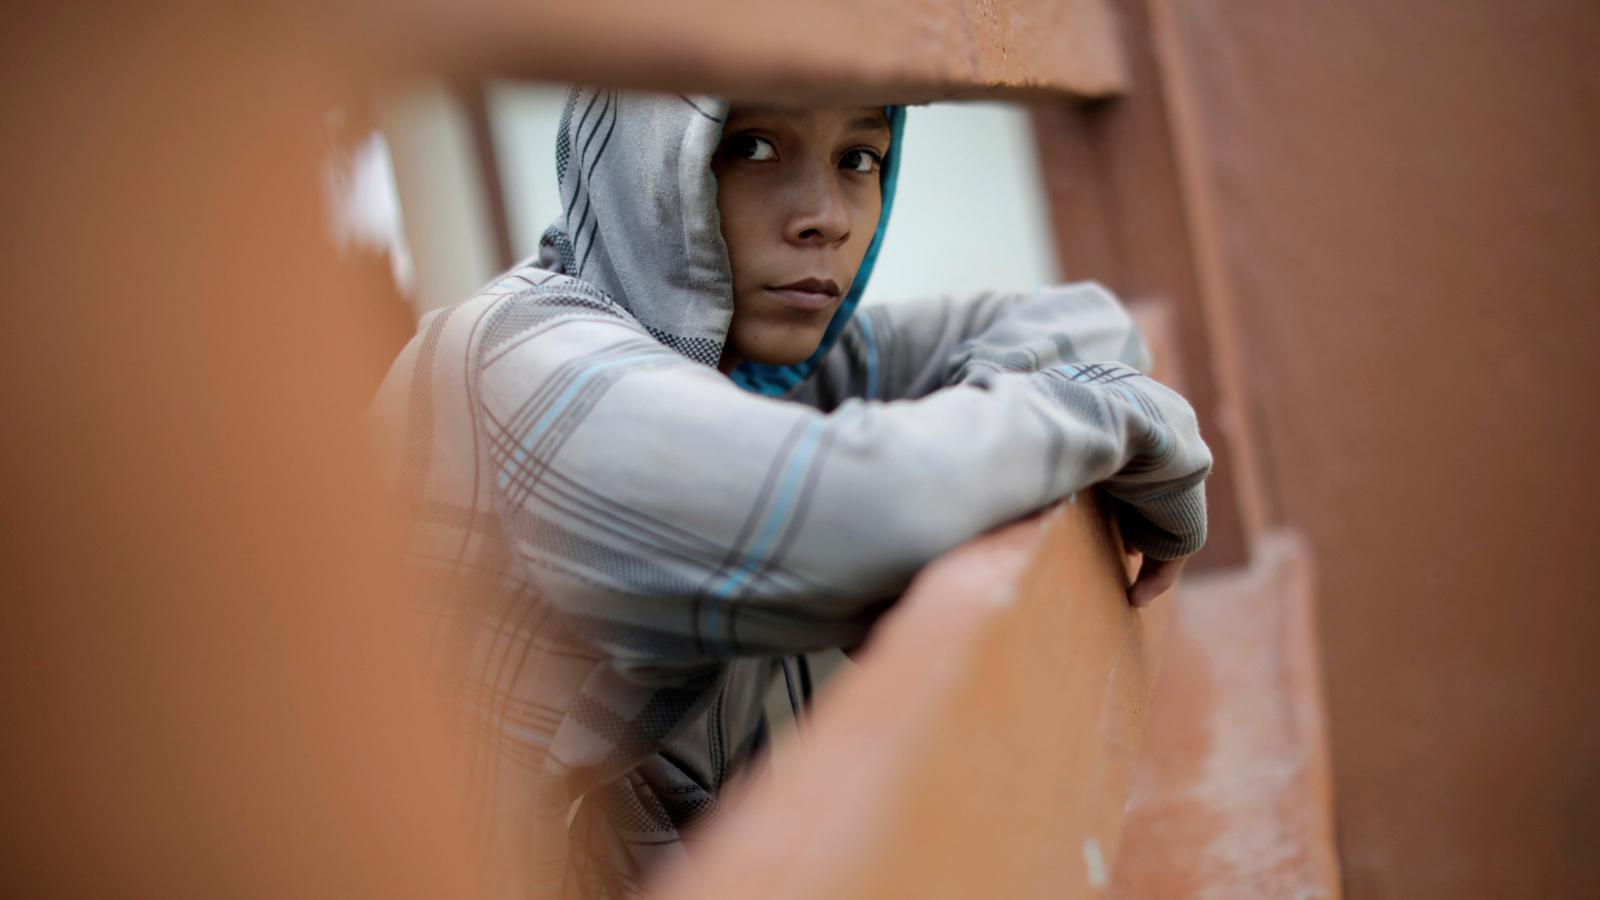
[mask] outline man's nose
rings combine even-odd
[[[851,227],[850,211],[831,165],[812,163],[797,170],[790,186],[791,211],[786,228],[786,239],[793,243],[809,245],[822,245],[842,242],[850,235]]]

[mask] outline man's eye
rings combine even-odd
[[[755,161],[769,161],[777,158],[776,148],[770,140],[753,135],[739,135],[729,140],[728,151],[733,157]]]
[[[873,151],[861,149],[848,151],[841,159],[841,165],[848,170],[863,174],[870,174],[877,171],[882,162],[881,157]]]

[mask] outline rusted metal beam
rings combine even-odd
[[[1187,580],[1164,639],[1161,679],[1153,701],[1145,747],[1138,764],[1124,824],[1123,848],[1113,872],[1111,896],[1123,900],[1185,900],[1196,897],[1313,897],[1335,900],[1343,895],[1334,837],[1333,790],[1315,615],[1314,578],[1311,549],[1298,535],[1279,529],[1264,534],[1249,566],[1209,572]]]
[[[0,404],[10,432],[0,469],[11,486],[4,519],[13,554],[0,579],[11,612],[0,667],[13,734],[2,773],[9,815],[0,818],[13,883],[26,895],[450,897],[472,894],[472,868],[448,787],[445,731],[415,708],[422,688],[399,616],[414,588],[386,566],[389,535],[359,414],[392,347],[380,330],[393,294],[380,267],[342,263],[327,236],[322,178],[327,111],[368,101],[396,73],[434,69],[676,84],[737,94],[764,90],[912,99],[910,91],[1051,90],[1096,95],[1117,89],[1118,67],[1101,3],[904,3],[871,14],[839,1],[778,12],[777,3],[598,3],[430,3],[419,12],[361,1],[327,9],[185,3],[95,9],[25,3],[0,31],[0,103],[9,137],[0,151],[0,215],[11,229],[0,251],[8,297],[0,330]],[[1134,613],[1115,605],[1115,545],[1083,531],[1076,556],[1040,562],[1010,613],[991,605],[984,622],[1017,622],[1016,611],[1089,602],[1122,665],[1113,696],[1144,682],[1147,660]],[[1064,621],[987,626],[988,641],[971,646],[996,684],[1040,684]],[[1031,766],[1058,753],[1058,734],[1027,735],[1013,727],[981,733],[991,750],[1027,746]],[[983,727],[982,710],[962,706],[971,719],[940,717],[928,739],[956,753],[963,729]],[[1097,594],[1055,597],[1070,558],[1096,567]],[[1048,540],[1090,527],[1087,504],[1060,512]],[[1072,681],[1058,702],[1085,709],[1094,683]],[[1020,798],[1022,821],[1053,825],[1053,809]],[[1078,796],[1074,822],[1093,823],[1097,800]],[[938,786],[937,768],[914,768],[919,791]],[[916,693],[888,696],[883,716]]]
[[[779,743],[769,768],[750,780],[697,855],[692,869],[668,874],[663,898],[850,898],[1093,897],[1104,891],[1118,849],[1123,809],[1152,694],[1168,601],[1137,611],[1125,599],[1124,557],[1097,500],[1088,495],[975,541],[930,565],[878,630],[857,665],[828,687],[797,739]]]
[[[1172,371],[1196,409],[1217,465],[1207,489],[1212,536],[1196,562],[1203,568],[1247,563],[1253,539],[1268,518],[1252,425],[1240,374],[1229,286],[1221,276],[1215,226],[1195,180],[1202,178],[1190,146],[1193,125],[1172,83],[1170,48],[1163,49],[1148,0],[1113,0],[1124,28],[1127,62],[1133,83],[1125,96],[1114,102],[1086,104],[1058,102],[1035,106],[1035,131],[1062,270],[1069,279],[1094,278],[1128,298],[1157,298],[1172,303],[1181,365]]]
[[[394,4],[368,0],[314,6],[315,13],[338,39],[389,66],[416,71],[566,80],[592,80],[628,86],[714,92],[737,98],[804,101],[909,102],[957,95],[1055,93],[1097,98],[1121,92],[1127,81],[1112,14],[1104,0],[881,0],[869,6],[847,0],[816,0],[801,4],[780,0],[677,0],[642,4],[633,0],[587,0],[578,4],[553,0],[475,0]]]

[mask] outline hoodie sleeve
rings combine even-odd
[[[962,382],[979,369],[1032,372],[1065,363],[1114,362],[1147,372],[1150,365],[1149,353],[1129,314],[1108,290],[1091,281],[1024,292],[987,292],[969,296],[938,296],[915,301],[862,307],[821,362],[815,374],[789,396],[828,409],[851,397],[887,400],[919,398],[948,384]]]
[[[483,450],[482,471],[512,551],[531,585],[559,611],[572,631],[627,664],[689,663],[730,656],[779,654],[859,644],[876,615],[923,564],[971,537],[1088,486],[1111,480],[1115,494],[1148,500],[1153,511],[1143,549],[1157,556],[1182,556],[1204,541],[1204,507],[1168,510],[1163,497],[1200,487],[1211,461],[1187,402],[1124,365],[1049,364],[1029,373],[978,365],[958,384],[911,402],[848,401],[829,412],[747,393],[714,371],[665,348],[629,317],[587,304],[564,306],[547,298],[521,298],[502,304],[473,355],[476,438]]]
[[[937,297],[919,301],[862,308],[813,376],[791,396],[829,410],[851,398],[916,399],[948,385],[988,383],[994,374],[1071,371],[1076,378],[1094,381],[1119,377],[1108,373],[1127,367],[1146,373],[1152,364],[1149,352],[1130,315],[1115,297],[1099,283],[1084,282],[1027,292],[985,293],[967,297]],[[1205,520],[1204,480],[1155,478],[1128,468],[1104,483],[1128,544],[1156,558],[1176,558],[1197,550],[1201,542],[1176,539]]]

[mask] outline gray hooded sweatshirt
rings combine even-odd
[[[1095,284],[855,308],[883,229],[815,357],[796,367],[742,367],[731,380],[716,370],[734,306],[710,163],[728,106],[716,98],[577,90],[570,96],[556,151],[565,214],[544,236],[540,256],[509,271],[468,301],[426,316],[374,401],[388,454],[388,478],[412,516],[408,556],[422,582],[429,657],[460,727],[461,788],[483,838],[484,875],[495,896],[626,896],[639,892],[644,874],[676,855],[763,734],[762,697],[782,655],[858,645],[923,564],[978,534],[1095,484],[1112,497],[1128,544],[1155,558],[1181,558],[1202,546],[1205,529],[1203,482],[1212,462],[1187,402],[1139,372],[1149,364],[1141,340],[1117,300]],[[904,111],[890,107],[894,146],[883,172],[887,220]]]

